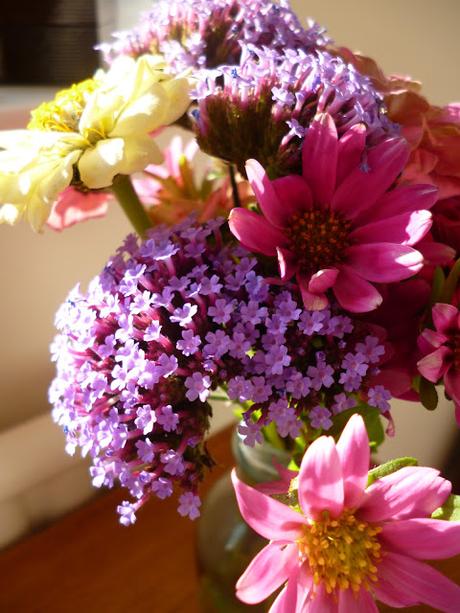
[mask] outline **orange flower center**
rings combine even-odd
[[[313,273],[321,269],[327,268],[343,261],[345,249],[350,245],[349,235],[351,227],[351,223],[332,211],[328,210],[313,209],[306,212],[292,216],[290,220],[287,232],[289,240],[289,248],[295,255],[301,271],[305,273]]]
[[[323,512],[321,520],[315,521],[310,526],[305,526],[303,535],[297,542],[301,554],[308,562],[316,585],[322,584],[328,594],[332,593],[336,589],[351,589],[357,593],[362,587],[369,588],[377,579],[377,565],[381,558],[381,546],[377,537],[382,528],[370,524],[355,517],[352,511],[347,510],[337,519],[331,518],[327,511]]]

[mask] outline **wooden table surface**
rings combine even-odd
[[[99,497],[40,532],[11,547],[0,554],[0,613],[144,613],[200,613],[197,596],[198,588],[194,557],[195,523],[177,516],[176,500],[150,501],[139,514],[137,524],[126,529],[118,524],[115,509],[123,497],[123,491],[114,491]],[[232,464],[229,429],[211,438],[209,446],[218,464],[203,486],[203,494]],[[460,584],[460,559],[456,558],[437,565]],[[406,611],[432,611],[428,608],[417,607]]]

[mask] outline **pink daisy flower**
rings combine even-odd
[[[409,154],[406,140],[399,138],[390,138],[369,150],[364,159],[366,132],[364,125],[355,125],[339,139],[334,122],[328,113],[318,114],[305,135],[302,151],[303,176],[291,175],[270,181],[262,166],[255,160],[249,160],[246,165],[247,174],[263,215],[241,208],[232,210],[229,221],[232,232],[247,249],[269,256],[277,256],[282,280],[289,280],[295,273],[306,308],[320,310],[328,305],[326,291],[332,289],[341,306],[351,312],[365,312],[375,309],[383,299],[373,283],[387,283],[409,278],[422,269],[423,255],[411,246],[422,239],[432,226],[431,213],[427,210],[435,203],[437,190],[431,185],[413,185],[393,188],[394,182],[406,164]]]
[[[102,217],[106,215],[111,194],[107,192],[81,192],[72,187],[68,187],[59,195],[56,201],[53,205],[50,215],[46,222],[49,227],[57,231],[61,231],[78,223],[85,221]]]
[[[332,437],[323,436],[313,442],[304,455],[297,480],[293,482],[298,491],[298,501],[293,508],[245,484],[233,473],[232,477],[240,510],[244,519],[257,533],[270,540],[269,544],[255,557],[237,583],[237,595],[244,602],[250,604],[261,602],[284,585],[271,608],[270,613],[287,613],[378,612],[375,599],[393,607],[405,607],[423,603],[443,611],[454,613],[460,610],[460,588],[421,559],[437,559],[454,556],[460,552],[460,522],[430,519],[432,512],[444,503],[451,490],[451,484],[439,476],[439,470],[422,467],[405,467],[367,486],[370,455],[368,438],[362,417],[355,414],[349,421],[336,445]]]
[[[419,348],[424,356],[417,364],[419,372],[427,379],[434,384],[443,379],[447,394],[454,400],[457,421],[460,426],[460,311],[453,305],[441,303],[436,303],[432,310],[432,316],[435,329],[424,329],[418,340]]]

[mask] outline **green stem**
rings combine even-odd
[[[115,179],[112,186],[112,190],[117,199],[132,225],[138,234],[143,238],[146,232],[152,225],[151,221],[148,216],[136,192],[128,175],[118,175]]]

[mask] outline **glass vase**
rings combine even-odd
[[[237,581],[255,555],[268,542],[250,528],[241,517],[232,485],[229,470],[213,487],[205,499],[198,527],[197,546],[197,557],[200,588],[201,613],[237,613],[247,611],[258,613],[266,612],[270,607],[272,599],[259,605],[245,605],[236,598],[235,587]],[[272,461],[287,465],[290,458],[285,451],[277,449],[266,443],[252,447],[245,445],[235,429],[232,439],[232,449],[239,477],[250,485],[276,480],[279,476]]]

